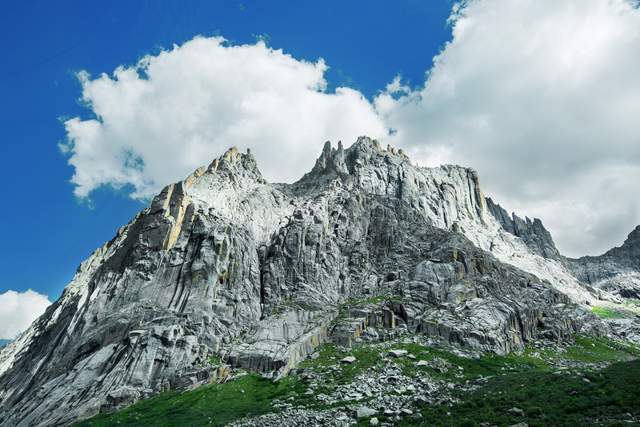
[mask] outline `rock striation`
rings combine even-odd
[[[513,213],[510,217],[506,210],[496,203],[490,198],[486,198],[487,206],[490,213],[501,225],[506,231],[520,238],[529,247],[531,251],[543,257],[558,260],[562,258],[556,246],[550,233],[544,226],[541,220],[535,217],[533,221],[526,217],[523,219]]]
[[[224,377],[224,366],[247,368],[274,377],[285,375],[324,341],[331,340],[347,346],[364,334],[380,338],[408,331],[464,347],[501,353],[522,349],[526,342],[539,337],[559,341],[576,332],[608,334],[612,331],[585,306],[603,296],[581,282],[607,278],[604,270],[594,270],[579,260],[568,262],[561,258],[543,224],[508,216],[499,206],[483,196],[476,171],[458,166],[416,167],[402,151],[362,136],[350,147],[325,145],[313,169],[294,184],[270,184],[263,178],[251,153],[240,153],[234,148],[180,182],[165,187],[159,195],[112,239],[83,262],[62,295],[23,335],[0,351],[0,424],[13,426],[66,425],[102,411],[110,411],[165,390],[188,388]],[[637,235],[606,259],[624,258],[621,264],[637,272]],[[370,301],[345,312],[345,301]]]

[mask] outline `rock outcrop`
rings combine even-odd
[[[503,353],[522,348],[527,341],[540,336],[557,341],[578,331],[605,334],[609,331],[584,305],[598,298],[568,270],[542,224],[509,220],[496,205],[484,198],[476,171],[457,166],[415,167],[404,153],[364,137],[348,148],[326,144],[313,169],[295,184],[270,184],[264,180],[251,153],[231,150],[179,183],[169,185],[117,235],[83,262],[62,296],[26,332],[0,352],[0,425],[65,425],[103,411],[116,409],[164,390],[196,386],[221,376],[212,359],[272,376],[284,375],[319,345],[332,337],[347,344],[370,326],[423,334],[461,346]],[[369,308],[344,314],[341,309],[346,301],[373,299]],[[380,294],[394,298],[377,301]]]
[[[587,256],[576,259],[566,259],[566,263],[575,276],[581,281],[595,287],[615,294],[623,298],[629,298],[640,299],[640,226],[637,226],[628,236],[624,243],[619,247],[614,248],[599,256]]]
[[[549,231],[545,228],[541,220],[535,217],[533,221],[526,217],[523,219],[513,213],[510,217],[506,210],[496,203],[490,198],[486,198],[487,206],[489,211],[493,216],[502,226],[508,232],[522,239],[525,244],[529,247],[531,251],[543,257],[558,260],[562,258],[557,248]]]

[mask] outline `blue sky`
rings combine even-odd
[[[636,196],[640,179],[640,31],[640,11],[636,0],[467,0],[459,4],[449,0],[417,1],[156,1],[130,2],[28,1],[2,4],[0,31],[3,48],[0,84],[1,180],[3,238],[0,253],[0,339],[14,336],[59,295],[80,262],[130,220],[163,185],[182,178],[232,145],[253,150],[266,179],[291,181],[309,169],[326,139],[351,142],[364,133],[403,149],[418,164],[432,166],[452,162],[477,169],[484,192],[518,215],[541,218],[564,255],[599,254],[620,243],[640,221],[640,200]]]
[[[83,69],[94,75],[111,72],[120,64],[133,64],[144,55],[185,42],[197,35],[221,35],[235,44],[254,43],[258,37],[300,59],[314,60],[323,57],[331,67],[326,76],[330,85],[350,85],[371,97],[399,73],[414,81],[421,81],[434,56],[450,36],[450,27],[446,25],[452,2],[436,0],[432,2],[406,1],[390,9],[386,1],[338,2],[280,2],[196,1],[184,2],[158,1],[63,2],[29,1],[6,4],[0,18],[0,30],[4,46],[1,86],[0,123],[4,142],[0,146],[4,164],[1,170],[0,191],[5,202],[0,214],[5,228],[0,256],[1,269],[0,291],[33,289],[55,300],[72,276],[78,264],[143,207],[144,203],[130,199],[126,193],[103,189],[92,194],[90,203],[75,200],[69,180],[74,172],[57,146],[66,136],[60,119],[73,116],[87,117],[90,113],[78,101],[82,91],[74,73]],[[420,52],[413,50],[418,43]]]

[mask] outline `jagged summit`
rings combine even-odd
[[[336,178],[345,178],[356,173],[366,167],[373,167],[383,169],[388,168],[390,164],[395,165],[405,162],[410,163],[409,158],[401,151],[389,145],[384,149],[379,141],[362,135],[349,148],[344,149],[342,141],[338,141],[337,147],[333,147],[330,141],[326,141],[320,154],[312,170],[295,183],[301,185],[323,184]]]
[[[313,169],[294,184],[269,184],[262,176],[252,155],[233,148],[182,181],[167,186],[111,240],[84,261],[64,293],[23,335],[0,351],[0,426],[65,425],[100,412],[121,408],[165,390],[180,390],[224,378],[229,369],[246,369],[276,378],[285,375],[322,343],[350,344],[368,327],[380,330],[380,338],[410,333],[479,351],[508,353],[538,338],[560,341],[577,332],[612,335],[618,332],[592,315],[587,304],[616,299],[608,291],[585,285],[571,265],[542,251],[555,247],[547,231],[537,222],[506,220],[498,205],[484,198],[476,171],[459,166],[415,167],[403,152],[363,136],[349,147],[325,145]],[[352,300],[374,301],[345,319],[338,308]],[[212,367],[212,358],[224,362]]]
[[[348,174],[349,172],[346,166],[342,141],[339,141],[337,149],[331,147],[331,141],[326,141],[320,156],[316,161],[315,165],[311,172],[313,174],[327,173],[329,171],[334,171],[339,174]]]
[[[514,235],[520,238],[536,253],[546,258],[561,259],[561,255],[556,246],[550,233],[544,226],[540,219],[536,218],[532,221],[528,216],[523,219],[513,213],[509,215],[506,210],[496,203],[490,198],[486,198],[487,205],[490,212],[500,223],[505,230]]]
[[[234,146],[232,146],[223,154],[219,157],[213,160],[205,171],[212,172],[227,171],[232,173],[245,172],[249,174],[254,178],[260,180],[264,180],[259,169],[255,158],[249,149],[247,149],[246,153],[242,153]],[[193,174],[203,174],[202,168],[198,168]]]

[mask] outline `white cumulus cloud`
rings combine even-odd
[[[507,208],[524,215],[540,217],[550,229],[561,251],[570,255],[601,252],[622,241],[640,220],[640,199],[636,198],[640,173],[640,13],[634,0],[468,0],[455,5],[451,16],[452,38],[441,50],[420,86],[411,87],[397,77],[370,102],[354,89],[343,87],[328,92],[324,76],[327,66],[322,60],[306,62],[263,44],[229,45],[221,37],[199,38],[96,78],[80,72],[82,99],[94,117],[66,120],[67,139],[63,146],[75,171],[72,179],[77,197],[86,197],[99,186],[130,187],[132,196],[144,199],[169,182],[179,180],[232,145],[252,149],[267,180],[293,181],[310,169],[325,139],[351,143],[363,133],[402,147],[420,164],[456,163],[477,168],[486,192]],[[414,55],[421,55],[420,46],[415,46]]]
[[[375,103],[386,124],[397,131],[391,139],[425,164],[457,163],[478,168],[484,188],[506,207],[525,215],[541,217],[551,230],[561,250],[570,255],[601,252],[621,242],[640,220],[640,199],[636,196],[640,186],[640,13],[635,2],[623,0],[471,0],[457,5],[451,18],[453,37],[436,58],[423,86],[411,90],[397,80],[378,96]]]
[[[76,169],[72,179],[77,197],[84,197],[103,184],[118,187],[132,185],[134,197],[144,198],[154,194],[163,185],[183,178],[199,166],[207,164],[233,144],[241,149],[250,148],[258,158],[263,173],[271,180],[290,181],[298,178],[311,167],[325,140],[351,141],[361,134],[383,136],[385,129],[370,103],[357,91],[344,87],[328,93],[324,76],[327,67],[322,59],[314,63],[298,60],[278,50],[271,49],[261,41],[251,45],[231,46],[220,37],[197,38],[156,56],[147,56],[132,67],[120,67],[111,75],[104,74],[94,79],[84,73],[79,74],[83,89],[82,99],[96,117],[89,119],[73,118],[65,122],[68,138],[62,149],[70,154],[69,162]]]
[[[29,289],[24,292],[18,292],[10,290],[0,294],[0,339],[14,339],[20,333],[27,329],[34,320],[42,314],[51,303],[46,296]]]

